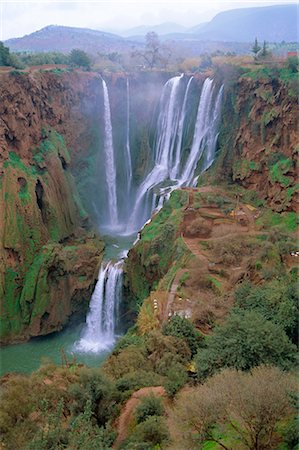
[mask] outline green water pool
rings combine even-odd
[[[74,349],[74,343],[79,339],[85,323],[68,327],[64,330],[47,336],[35,338],[26,343],[9,345],[0,349],[0,376],[9,372],[30,373],[38,369],[43,362],[49,360],[59,365],[62,363],[62,348],[68,360],[72,360],[73,354],[77,363],[82,363],[91,367],[95,367],[99,366],[109,353],[109,351],[97,354],[89,353],[77,353]]]
[[[26,373],[30,373],[38,369],[43,362],[49,360],[57,364],[62,364],[62,349],[69,361],[74,356],[77,363],[82,363],[90,367],[96,367],[100,365],[109,354],[108,350],[97,354],[91,353],[78,353],[74,348],[74,344],[80,339],[85,323],[85,321],[78,325],[66,327],[63,331],[50,334],[46,336],[32,339],[28,342],[24,343],[11,345],[0,348],[0,376],[10,372]],[[105,260],[116,259],[123,257],[127,250],[132,247],[133,243],[136,238],[136,234],[128,236],[103,236],[106,245],[105,252]]]

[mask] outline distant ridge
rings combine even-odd
[[[55,25],[50,25],[40,30],[20,38],[10,39],[4,42],[12,51],[31,51],[35,52],[56,51],[68,53],[74,48],[79,48],[91,54],[102,53],[129,51],[134,47],[144,46],[144,38],[147,32],[154,31],[164,40],[177,41],[181,44],[190,42],[189,47],[194,46],[198,48],[198,43],[212,41],[220,43],[252,43],[256,36],[259,41],[276,42],[298,42],[298,7],[295,3],[287,5],[277,5],[264,7],[242,8],[222,12],[216,15],[210,22],[201,24],[188,29],[175,23],[165,23],[154,26],[141,26],[122,32],[124,37],[108,32],[88,29]]]
[[[269,42],[282,42],[280,41],[293,42],[298,41],[298,6],[295,4],[235,9],[219,13],[209,22],[200,28],[196,33],[198,38],[223,41],[252,42],[256,36],[260,40],[265,40]]]
[[[13,51],[32,51],[36,52],[57,51],[65,53],[69,53],[74,48],[79,48],[90,53],[103,52],[108,52],[126,50],[131,48],[132,43],[115,34],[102,31],[85,28],[80,28],[55,25],[49,25],[35,32],[20,38],[9,39],[4,43]]]

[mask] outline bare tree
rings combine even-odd
[[[222,449],[233,450],[224,438],[227,432],[232,436],[231,429],[236,440],[241,443],[243,447],[252,450],[267,450],[273,448],[275,428],[280,420],[293,414],[289,399],[289,393],[297,388],[291,376],[275,367],[265,366],[260,366],[247,373],[234,370],[226,370],[214,376],[203,385],[184,391],[178,399],[173,410],[170,414],[172,438],[177,442],[177,447],[171,444],[171,449],[177,448],[200,449],[205,441],[211,441],[217,443]]]
[[[161,44],[157,33],[153,32],[149,32],[146,36],[146,42],[144,51],[136,50],[132,53],[132,56],[142,59],[146,66],[151,69],[158,66],[166,67],[169,61],[170,55],[171,57],[171,52],[169,48]]]

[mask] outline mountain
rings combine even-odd
[[[11,51],[33,51],[37,52],[56,51],[67,53],[76,47],[90,53],[119,51],[130,50],[133,44],[135,44],[117,35],[101,31],[84,28],[69,27],[54,25],[50,25],[40,30],[20,38],[16,38],[5,41],[5,45],[9,47]]]
[[[167,34],[178,33],[183,33],[187,31],[187,27],[185,27],[176,23],[175,23],[168,22],[157,25],[149,26],[140,26],[125,30],[119,33],[122,36],[126,37],[139,36],[143,36],[147,34],[149,32],[153,31],[162,36]]]
[[[298,6],[295,4],[281,5],[261,7],[235,9],[219,13],[209,22],[195,31],[198,39],[223,41],[252,42],[256,37],[260,40],[265,40],[269,42],[278,42],[283,41],[291,42],[298,41],[298,31],[297,27],[298,19]]]
[[[186,42],[190,48],[204,41],[246,43],[252,43],[256,36],[261,43],[264,39],[268,42],[294,42],[298,41],[297,23],[298,19],[298,7],[295,3],[287,5],[281,5],[235,9],[219,13],[209,23],[203,23],[188,29],[175,23],[164,23],[154,26],[142,26],[123,31],[122,36],[112,33],[90,29],[51,25],[21,38],[10,39],[4,42],[12,51],[34,51],[38,52],[49,51],[69,52],[74,48],[79,48],[92,54],[130,51],[134,47],[143,46],[146,33],[150,31],[155,31],[163,41],[167,40],[181,43]]]

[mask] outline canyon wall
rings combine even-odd
[[[75,158],[86,153],[93,140],[92,134],[94,118],[99,116],[98,102],[99,88],[98,76],[85,73],[13,73],[1,76],[0,163],[0,263],[1,333],[1,341],[6,342],[26,339],[32,336],[45,334],[61,329],[73,312],[85,313],[93,290],[103,253],[104,245],[91,229],[87,213],[82,205],[70,168]]]
[[[238,184],[253,192],[269,206],[276,211],[295,211],[298,207],[297,157],[298,153],[298,105],[297,86],[284,78],[282,69],[280,74],[271,77],[261,74],[255,77],[243,76],[226,87],[224,97],[222,119],[219,138],[219,157],[212,173],[216,178]]]

